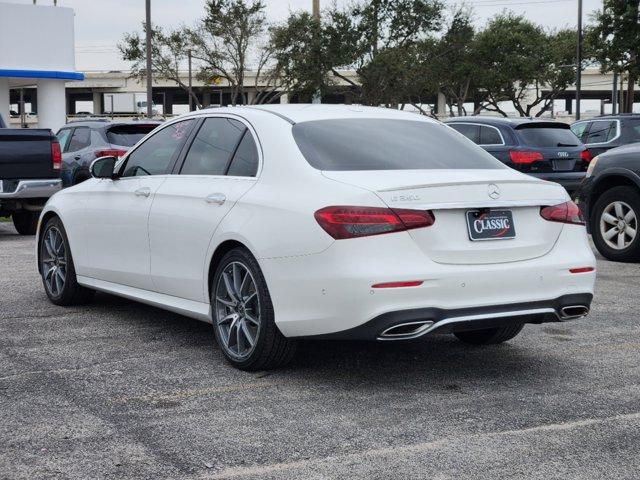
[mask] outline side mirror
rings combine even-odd
[[[114,170],[117,158],[113,156],[105,156],[96,159],[92,163],[90,167],[90,171],[91,175],[95,178],[104,178],[115,179]]]

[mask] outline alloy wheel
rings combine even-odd
[[[42,262],[42,273],[45,284],[50,294],[57,297],[61,295],[65,285],[67,276],[67,252],[62,234],[58,228],[52,226],[46,232],[43,239],[43,246],[41,254]]]
[[[614,201],[606,206],[600,218],[600,232],[603,239],[610,248],[617,250],[623,250],[629,247],[634,240],[637,234],[638,222],[636,214],[632,208],[627,203],[620,201]]]
[[[255,280],[248,267],[239,261],[229,263],[222,271],[216,286],[215,299],[215,326],[218,330],[221,346],[231,356],[239,360],[248,358],[255,348],[261,325],[261,317],[259,297]]]

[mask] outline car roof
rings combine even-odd
[[[350,118],[372,118],[401,119],[434,123],[439,123],[438,121],[417,113],[385,108],[356,105],[322,104],[268,104],[266,105],[257,105],[230,107],[216,107],[199,110],[197,114],[215,113],[217,114],[224,113],[247,116],[261,112],[269,113],[279,117],[293,124],[305,121]]]
[[[562,123],[560,122],[556,122],[551,119],[523,117],[507,117],[485,116],[469,116],[467,117],[458,117],[447,119],[444,123],[475,123],[496,126],[507,126],[516,127],[524,124],[537,123]]]
[[[98,118],[93,119],[72,120],[62,127],[88,127],[97,129],[123,125],[159,125],[164,122],[157,120],[113,120]]]

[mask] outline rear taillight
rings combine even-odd
[[[569,201],[561,204],[551,206],[541,207],[540,214],[544,219],[550,221],[571,224],[582,225],[586,224],[584,218],[578,206],[573,201]]]
[[[543,160],[543,156],[540,152],[532,151],[526,151],[510,150],[509,153],[509,157],[512,162],[516,164],[530,164],[534,162]]]
[[[51,141],[51,148],[52,166],[53,170],[61,170],[62,158],[60,145],[57,140]]]
[[[589,150],[585,150],[581,152],[580,151],[580,156],[581,160],[588,163],[589,162],[592,160],[592,156]]]
[[[435,220],[433,214],[429,211],[402,209],[394,209],[375,207],[343,206],[329,206],[315,212],[315,219],[324,230],[335,239],[345,239],[375,235],[431,226]]]
[[[95,152],[95,157],[97,158],[106,156],[119,157],[123,156],[127,151],[128,150],[118,149],[102,149],[104,150],[99,150]]]

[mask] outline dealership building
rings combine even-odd
[[[10,91],[18,92],[23,89],[28,89],[32,92],[31,109],[37,112],[37,127],[50,128],[54,131],[66,123],[66,86],[68,82],[84,81],[84,75],[75,71],[74,30],[74,11],[69,8],[49,6],[27,5],[0,2],[0,114],[8,122],[11,100]]]

